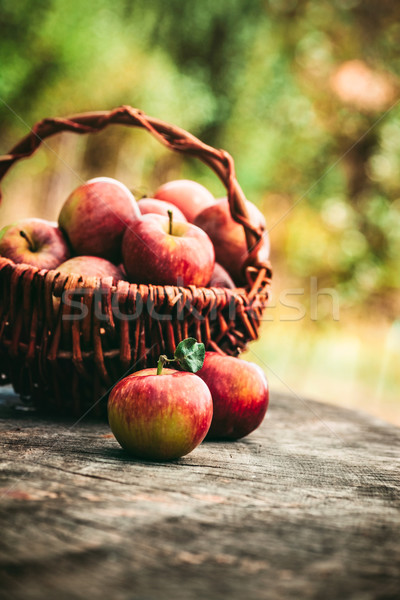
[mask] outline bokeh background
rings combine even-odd
[[[238,178],[248,198],[264,211],[270,231],[274,272],[273,298],[259,339],[245,356],[263,366],[273,389],[288,391],[296,403],[310,397],[365,410],[400,426],[400,262],[400,104],[400,4],[395,0],[250,0],[168,0],[95,0],[2,0],[0,19],[0,153],[6,153],[39,119],[83,111],[109,109],[125,103],[138,107],[149,114],[187,129],[209,144],[227,149],[235,159]],[[115,126],[92,137],[63,134],[50,140],[34,157],[15,166],[4,181],[0,227],[20,217],[34,216],[55,219],[64,198],[85,179],[97,175],[116,176],[139,195],[150,194],[162,182],[176,178],[193,178],[204,184],[217,196],[225,194],[220,182],[204,165],[172,154],[144,132]],[[314,293],[328,288],[329,293]]]

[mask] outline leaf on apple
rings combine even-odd
[[[174,357],[182,369],[190,372],[195,373],[201,369],[203,365],[205,357],[205,347],[203,343],[198,343],[195,338],[187,338],[179,343],[175,350]]]

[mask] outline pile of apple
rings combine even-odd
[[[208,190],[197,182],[186,180],[171,181],[161,186],[154,194],[154,198],[142,198],[137,202],[127,187],[118,181],[110,178],[100,177],[89,181],[75,189],[62,206],[57,224],[36,218],[26,219],[0,230],[0,255],[19,263],[25,263],[41,269],[56,269],[62,273],[86,276],[112,277],[116,280],[125,279],[135,283],[150,283],[158,285],[209,286],[232,288],[244,284],[242,269],[247,256],[247,247],[243,227],[232,219],[227,198],[216,200]],[[252,203],[248,202],[247,207],[254,225],[265,228],[265,218]],[[269,243],[265,236],[262,252],[268,259]]]
[[[212,440],[236,440],[249,434],[260,425],[267,411],[269,400],[269,388],[263,371],[256,365],[234,357],[221,355],[214,352],[205,352],[204,344],[197,342],[193,337],[178,343],[173,360],[161,355],[157,368],[144,369],[124,378],[116,384],[110,394],[108,402],[108,418],[111,429],[121,446],[132,455],[139,458],[166,461],[186,455],[199,445],[205,437]],[[181,370],[163,368],[167,362],[176,362]]]
[[[114,179],[100,177],[86,182],[73,191],[62,206],[57,223],[34,218],[26,219],[3,228],[0,232],[0,255],[18,263],[25,263],[41,269],[54,269],[66,275],[74,274],[86,277],[112,277],[115,283],[122,279],[135,283],[162,285],[189,285],[233,288],[244,284],[243,266],[247,257],[247,246],[243,227],[232,219],[227,198],[217,199],[204,187],[197,182],[185,180],[171,181],[161,186],[151,198],[143,198],[137,201],[127,187]],[[185,371],[159,368],[140,371],[120,381],[111,392],[108,405],[109,421],[114,434],[122,446],[138,457],[165,460],[179,457],[193,450],[207,435],[214,439],[237,439],[251,433],[261,422],[268,407],[268,387],[264,374],[257,366],[239,359],[204,351],[204,345],[189,339],[179,344],[174,358]],[[264,216],[248,201],[247,207],[250,218],[255,226],[265,229]],[[269,241],[264,236],[261,259],[268,259]]]

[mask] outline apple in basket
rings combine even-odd
[[[208,285],[210,287],[218,287],[232,289],[236,287],[230,275],[219,263],[215,262],[214,269],[210,281]]]
[[[188,220],[186,218],[178,207],[169,202],[152,198],[145,197],[139,200],[138,203],[139,208],[142,215],[150,213],[153,214],[160,214],[168,218],[168,211],[171,210],[173,215],[173,220],[186,222]]]
[[[227,198],[223,198],[218,200],[215,204],[204,209],[196,218],[194,223],[208,234],[214,244],[216,259],[229,273],[233,278],[236,284],[243,284],[245,281],[243,271],[244,264],[248,256],[245,232],[243,226],[235,221],[231,215],[229,204]],[[247,200],[246,205],[250,220],[256,227],[260,227],[265,230],[265,218],[256,206]],[[259,251],[259,256],[261,260],[268,260],[270,247],[268,233],[264,231],[263,243]]]
[[[198,214],[207,207],[215,204],[215,198],[206,188],[197,182],[189,180],[176,180],[165,183],[155,191],[154,198],[172,203],[180,209],[189,222],[193,222]]]
[[[25,263],[40,269],[54,269],[69,258],[70,252],[66,241],[62,233],[56,224],[42,219],[34,218],[29,218],[10,225],[3,228],[0,232],[0,255],[17,263]]]
[[[260,425],[267,411],[269,400],[269,390],[267,380],[261,368],[254,364],[231,356],[224,356],[214,352],[206,352],[204,364],[198,374],[209,387],[213,401],[213,419],[207,438],[212,439],[222,439],[233,440],[241,438],[249,434]]]
[[[171,211],[170,217],[166,218],[157,214],[147,214],[142,216],[141,220],[133,222],[124,234],[122,245],[122,253],[123,261],[129,280],[138,283],[150,283],[158,285],[186,285],[206,286],[210,280],[214,265],[214,249],[211,241],[205,232],[190,223],[173,221]]]
[[[120,280],[125,279],[125,276],[121,268],[107,260],[96,256],[78,256],[68,260],[60,265],[57,269],[60,273],[67,275],[73,274],[80,275],[83,277],[100,277],[98,278],[112,277],[115,283]]]
[[[96,256],[78,256],[68,260],[60,265],[56,270],[60,273],[66,275],[77,275],[83,278],[92,277],[104,278],[109,277],[113,277],[113,283],[114,285],[120,280],[127,278],[121,268],[107,260]],[[58,312],[61,302],[62,302],[68,305],[71,301],[71,298],[68,293],[66,296],[62,295],[63,301],[59,297],[53,296],[53,310]]]
[[[140,211],[134,197],[126,186],[116,180],[105,177],[100,177],[88,181],[72,192],[63,205],[58,220],[60,228],[66,233],[75,254],[84,255],[99,256],[114,262],[118,262],[122,238],[128,224],[140,218]]]
[[[177,345],[174,358],[182,368],[192,371],[180,371],[173,369],[163,369],[163,365],[169,360],[165,357],[161,357],[157,368],[150,368],[139,371],[119,381],[110,393],[108,404],[108,418],[111,429],[121,446],[132,455],[139,458],[164,461],[178,458],[187,454],[200,444],[208,432],[212,417],[212,401],[210,391],[205,383],[194,373],[202,366],[204,359],[204,345],[197,343],[195,339],[190,338]]]

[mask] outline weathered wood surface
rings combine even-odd
[[[268,416],[261,428],[246,439],[235,443],[205,443],[188,456],[171,464],[145,463],[128,459],[110,434],[106,424],[85,420],[78,423],[45,418],[10,407],[15,399],[3,391],[0,428],[2,449],[0,523],[0,596],[9,599],[168,599],[297,599],[387,600],[400,598],[400,430],[360,413],[280,395],[273,395]]]

